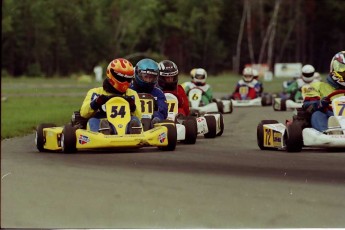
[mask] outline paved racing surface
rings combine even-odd
[[[59,153],[41,153],[36,150],[34,143],[34,135],[1,141],[1,227],[20,228],[192,228],[286,228],[345,227],[345,155],[343,151],[307,149],[300,153],[288,153],[281,151],[261,151],[256,145],[256,127],[261,119],[276,119],[283,122],[292,116],[292,112],[274,112],[271,107],[256,108],[235,108],[232,114],[225,115],[225,130],[223,135],[215,139],[206,139],[199,137],[195,145],[178,145],[175,152],[162,152],[154,148],[143,148],[132,151],[100,152],[80,152],[70,155]]]

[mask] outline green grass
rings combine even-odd
[[[7,100],[1,102],[1,139],[9,138],[17,136],[22,136],[32,132],[38,124],[47,122],[62,125],[70,121],[71,116],[73,112],[79,109],[86,93],[91,88],[101,86],[101,83],[92,82],[90,83],[84,83],[77,80],[77,78],[11,78],[7,77],[1,79],[1,95],[7,97]],[[227,73],[217,76],[209,76],[207,81],[213,88],[214,92],[229,94],[233,91],[236,83],[240,78],[240,76]],[[275,79],[271,82],[263,82],[265,92],[280,92],[282,89],[282,82],[287,79]],[[190,81],[190,77],[186,75],[180,75],[179,83],[182,83],[186,81]]]

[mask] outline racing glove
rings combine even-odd
[[[124,98],[129,104],[131,113],[132,111],[133,113],[136,109],[135,99],[133,97],[129,96],[124,96]]]
[[[90,106],[93,110],[97,110],[101,108],[102,105],[106,103],[109,99],[109,97],[105,95],[99,95],[99,96],[95,98],[95,99],[91,101]]]
[[[331,101],[327,99],[329,98],[323,97],[320,101],[319,107],[322,108],[327,109],[329,106],[330,102]]]

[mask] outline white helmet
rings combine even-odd
[[[254,79],[258,79],[259,77],[259,72],[255,69],[253,69],[253,77]]]
[[[195,75],[194,73],[193,81],[196,85],[201,86],[206,84],[207,74],[207,73],[204,69],[200,68],[199,68],[195,70]]]
[[[254,79],[253,70],[251,67],[245,67],[243,70],[242,74],[243,76],[243,80],[246,82],[250,82]]]
[[[308,64],[302,67],[302,77],[303,81],[308,82],[309,82],[313,81],[314,77],[315,69],[312,65]]]

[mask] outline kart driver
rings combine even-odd
[[[192,76],[192,81],[190,82],[186,82],[184,88],[185,91],[188,97],[188,95],[190,90],[194,88],[198,88],[202,90],[202,97],[201,102],[203,106],[208,104],[211,102],[212,102],[213,97],[213,93],[212,88],[209,84],[206,84],[207,74],[207,72],[202,68],[197,68],[195,71],[194,76]],[[192,70],[191,73],[192,75]]]
[[[333,116],[333,112],[330,106],[330,102],[324,98],[331,93],[337,90],[341,89],[345,89],[345,51],[341,51],[336,54],[332,59],[330,65],[330,72],[326,79],[326,82],[317,82],[313,83],[306,87],[304,87],[302,91],[304,100],[303,104],[303,108],[307,111],[312,113],[311,118],[311,124],[313,128],[321,132],[327,130],[328,126],[328,117]],[[334,97],[341,96],[342,95],[337,95]]]
[[[157,87],[156,84],[158,80],[159,70],[157,62],[151,59],[146,58],[141,60],[136,64],[135,69],[135,77],[130,87],[130,88],[134,90],[138,93],[147,93],[152,95],[155,99],[155,110],[153,113],[153,117],[151,123],[151,128],[156,123],[166,119],[168,114],[168,106],[166,102],[166,98],[162,90]]]
[[[304,85],[313,83],[314,82],[318,82],[319,80],[315,78],[315,69],[312,65],[308,64],[302,67],[302,73],[301,77],[297,78],[295,81],[288,85],[287,89],[286,87],[286,92],[290,94],[290,98],[294,101],[296,102],[303,99],[301,90]]]
[[[179,74],[177,65],[173,62],[169,60],[164,60],[159,63],[159,69],[158,86],[162,89],[164,93],[170,93],[176,96],[178,100],[178,113],[184,115],[184,116],[188,116],[190,112],[188,99],[186,94],[183,88],[179,83],[178,85],[178,74]]]
[[[260,96],[260,95],[263,90],[262,84],[257,81],[259,80],[254,79],[254,75],[253,70],[251,67],[245,67],[243,70],[242,75],[242,79],[238,81],[238,82],[233,93],[230,99],[241,100],[244,98],[241,97],[240,90],[241,87],[245,86],[249,88],[247,96],[245,99],[254,99]],[[255,90],[250,90],[250,89],[254,89]]]
[[[140,102],[137,93],[133,90],[129,89],[130,83],[133,79],[134,71],[132,64],[128,60],[121,58],[117,58],[110,62],[107,68],[106,73],[107,78],[103,82],[103,86],[101,87],[90,89],[87,93],[80,110],[81,117],[85,118],[89,118],[88,124],[91,131],[98,132],[102,128],[108,129],[112,133],[116,134],[116,130],[106,119],[106,113],[102,110],[102,106],[109,100],[109,96],[113,96],[117,95],[122,96],[128,101],[130,108],[131,120],[127,128],[127,133],[135,133],[138,129],[130,129],[133,127],[141,127],[141,123],[139,119],[141,117]]]

